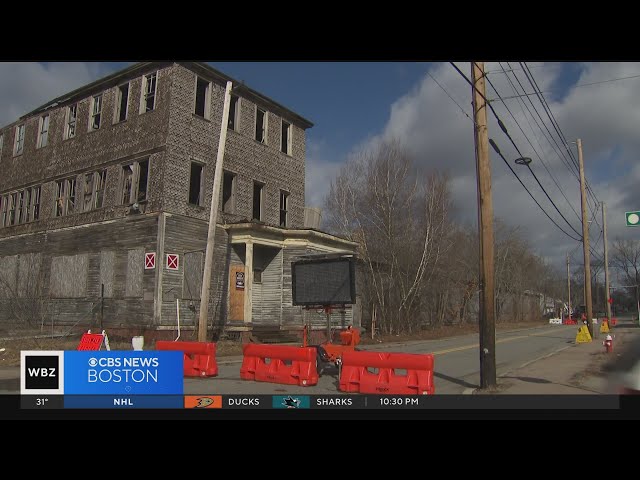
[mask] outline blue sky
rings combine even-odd
[[[472,225],[476,222],[476,194],[472,123],[460,110],[471,113],[469,86],[448,63],[379,63],[323,62],[255,63],[211,62],[212,66],[253,88],[312,121],[315,125],[307,133],[307,205],[321,207],[329,184],[349,154],[380,139],[397,138],[403,143],[422,167],[450,173],[456,220]],[[598,198],[606,202],[609,215],[609,237],[636,238],[640,230],[625,228],[623,211],[640,209],[640,137],[637,133],[640,122],[640,78],[583,87],[575,85],[640,74],[640,64],[620,62],[590,63],[554,63],[530,62],[530,67],[568,141],[583,138],[587,176]],[[124,67],[127,63],[0,63],[0,125],[4,125],[49,100]],[[523,225],[533,247],[556,263],[576,244],[555,228],[527,195],[500,158],[491,152],[495,215],[514,225]],[[507,103],[574,207],[579,210],[578,185],[519,101],[515,99]],[[577,219],[504,106],[498,101],[494,106],[524,155],[534,158],[532,167],[567,218],[579,229]],[[519,156],[490,115],[489,133],[510,161]],[[527,171],[516,170],[546,210],[558,221],[558,217]],[[503,96],[511,96],[513,92],[503,73],[493,73],[489,76]],[[434,76],[460,106],[456,105],[426,72]],[[471,67],[468,62],[456,62],[467,76]],[[487,71],[500,70],[497,62],[487,63]],[[488,98],[496,98],[493,90],[488,87]],[[597,225],[591,235],[595,240],[599,233]],[[521,80],[526,85],[523,72],[516,72]],[[539,112],[544,115],[542,106],[534,100]],[[519,68],[516,62],[510,62],[513,68]]]

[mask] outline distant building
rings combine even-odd
[[[305,132],[313,123],[285,107],[203,63],[183,62],[139,63],[51,101],[0,130],[0,322],[11,322],[20,316],[18,310],[32,308],[36,297],[41,305],[32,323],[85,326],[102,318],[105,329],[172,331],[177,323],[176,299],[183,329],[197,323],[210,204],[226,82],[232,79],[234,87],[230,110],[211,287],[209,326],[228,331],[250,331],[261,324],[278,330],[299,329],[303,316],[302,308],[292,306],[290,264],[299,255],[315,252],[355,252],[356,244],[318,230],[320,211],[305,209]],[[343,323],[352,323],[352,309],[340,314]]]

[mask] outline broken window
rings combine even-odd
[[[30,205],[31,189],[29,188],[24,190],[22,202],[22,213],[21,218],[23,223],[29,222],[31,220],[30,209]]]
[[[147,160],[146,160],[122,166],[122,190],[121,203],[125,205],[143,202],[147,200],[148,173],[149,161]]]
[[[199,77],[197,77],[196,84],[195,112],[196,115],[209,119],[209,107],[208,109],[210,94],[210,83]]]
[[[288,205],[289,193],[281,190],[280,193],[280,227],[288,227]]]
[[[224,172],[223,179],[223,212],[228,213],[235,213],[235,189],[236,175],[232,173],[228,172]]]
[[[15,192],[17,196],[16,207],[15,224],[19,224],[23,222],[24,221],[22,216],[24,203],[24,191]]]
[[[48,114],[40,117],[40,126],[38,136],[37,148],[41,148],[47,146],[48,142],[48,138],[49,122],[50,117]]]
[[[56,182],[56,194],[55,217],[63,216],[74,212],[76,203],[76,178],[70,178],[68,179],[60,180]]]
[[[9,197],[5,196],[4,197],[0,197],[0,227],[4,227],[6,224],[7,210],[8,198]]]
[[[230,100],[230,105],[228,123],[228,128],[232,130],[237,130],[238,128],[239,104],[238,100],[240,99],[237,96],[231,95]]]
[[[14,156],[21,155],[23,152],[24,143],[25,125],[23,124],[16,127],[15,143],[14,148]]]
[[[64,138],[67,139],[75,137],[76,131],[77,109],[77,104],[68,107],[66,115],[66,119],[65,132]]]
[[[255,140],[262,143],[266,143],[266,112],[260,108],[256,108],[256,121]]]
[[[94,173],[89,173],[85,175],[84,191],[83,200],[83,211],[87,211],[91,210],[93,203],[94,178]]]
[[[94,173],[95,176],[94,181],[94,208],[102,208],[104,205],[104,201],[106,190],[107,169]]]
[[[9,211],[7,224],[8,226],[16,224],[15,223],[15,213],[17,197],[17,193],[13,193],[9,195],[9,200],[8,213]]]
[[[116,104],[114,124],[115,123],[121,122],[127,119],[128,105],[129,87],[129,83],[125,84],[117,87],[117,95]]]
[[[90,130],[96,130],[100,128],[101,121],[102,101],[102,93],[93,97],[92,98],[92,104],[90,120]]]
[[[262,221],[262,214],[263,188],[263,184],[254,181],[253,196],[253,214],[252,218],[255,220]]]
[[[291,124],[283,120],[282,120],[281,143],[281,151],[289,155],[291,154],[290,140],[291,138]]]
[[[4,136],[1,132],[0,135],[0,158],[2,154],[3,144],[3,138]]]
[[[202,200],[203,180],[202,172],[203,170],[203,165],[199,163],[195,162],[191,162],[190,180],[189,189],[189,198],[188,200],[190,204],[201,205]]]
[[[31,194],[30,205],[31,217],[34,221],[39,219],[39,213],[40,195],[41,187],[37,186],[32,188]]]
[[[141,113],[143,113],[154,110],[155,106],[155,102],[157,79],[157,72],[152,73],[144,76],[143,83]]]

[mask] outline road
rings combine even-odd
[[[472,334],[445,339],[362,346],[363,350],[417,353],[434,353],[435,372],[434,381],[436,394],[459,394],[479,386],[479,365],[478,334]],[[320,377],[318,385],[310,387],[301,387],[240,380],[239,374],[242,357],[220,357],[218,361],[219,367],[219,376],[211,378],[185,378],[185,394],[207,395],[220,394],[338,394],[338,373],[336,369],[325,371]],[[498,376],[505,374],[509,371],[573,344],[576,332],[576,326],[549,325],[545,326],[500,333],[496,337],[496,355]],[[0,394],[19,393],[19,367],[8,367],[0,369]]]
[[[467,390],[479,387],[479,365],[478,334],[474,334],[445,339],[426,341],[418,341],[393,344],[362,346],[364,350],[382,350],[411,353],[434,353],[435,372],[434,381],[436,394],[460,394]],[[496,334],[496,350],[497,372],[499,376],[574,343],[576,332],[576,326],[550,325]],[[185,394],[222,394],[339,394],[337,370],[324,372],[321,376],[318,385],[310,387],[301,387],[240,380],[239,375],[242,357],[232,360],[219,359],[219,373],[217,377],[204,379],[194,378],[185,379]]]

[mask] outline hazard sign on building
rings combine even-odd
[[[145,269],[155,269],[156,259],[156,253],[154,252],[146,252],[145,255]]]
[[[166,257],[166,268],[169,270],[175,271],[179,270],[179,255],[177,254],[167,254]]]

